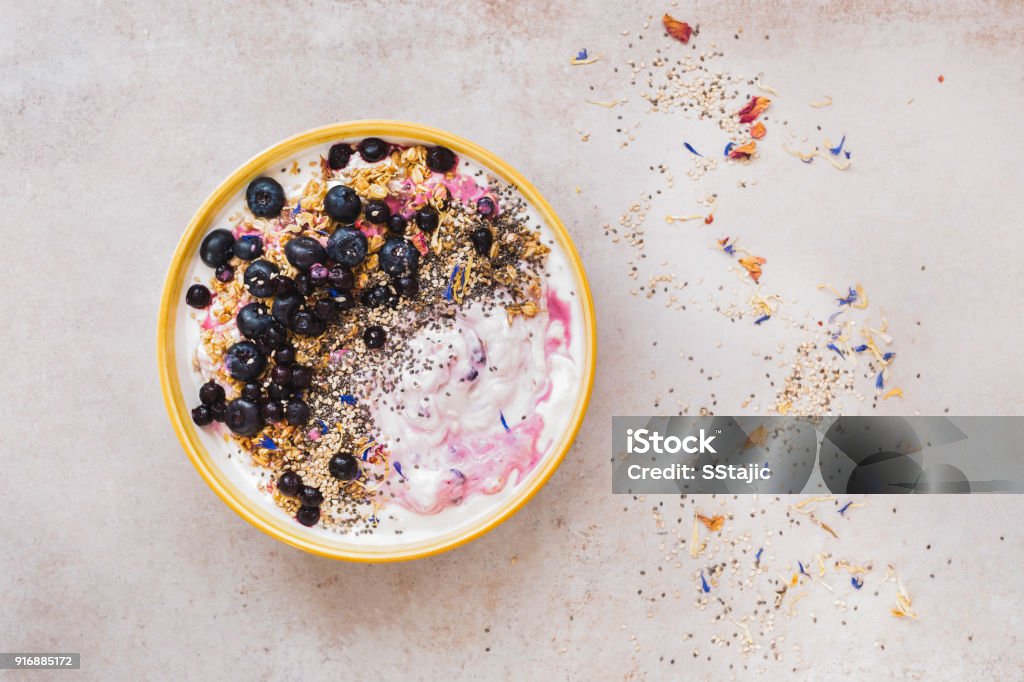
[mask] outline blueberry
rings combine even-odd
[[[234,242],[233,249],[233,254],[243,261],[253,261],[263,255],[264,249],[263,239],[256,235],[246,235]]]
[[[288,424],[296,426],[300,426],[304,425],[309,421],[310,415],[310,411],[306,403],[300,400],[291,400],[285,407],[285,414]]]
[[[243,398],[239,398],[227,403],[225,423],[233,433],[243,436],[252,436],[261,430],[264,425],[258,404]]]
[[[330,268],[328,275],[329,284],[332,288],[340,290],[349,290],[354,286],[355,280],[354,276],[349,267],[341,265],[336,265]]]
[[[321,287],[327,285],[329,282],[330,271],[326,266],[319,263],[316,263],[309,268],[309,276],[310,280],[315,287]]]
[[[229,264],[225,263],[218,266],[215,271],[215,277],[219,282],[226,283],[233,281],[234,277],[234,268]]]
[[[331,293],[333,299],[341,311],[350,310],[356,306],[356,299],[350,291],[335,291]]]
[[[380,269],[392,276],[397,276],[416,272],[419,265],[419,252],[411,242],[402,238],[389,238],[381,248],[378,255]]]
[[[299,523],[307,527],[311,527],[317,524],[320,518],[321,513],[319,507],[310,507],[302,506],[297,512],[295,518]]]
[[[370,326],[364,331],[363,336],[364,342],[368,348],[375,349],[383,347],[386,341],[386,332],[381,326]]]
[[[389,153],[389,144],[380,139],[375,137],[370,137],[361,141],[358,146],[358,151],[361,157],[367,162],[372,163],[382,160]]]
[[[199,397],[202,404],[208,406],[224,401],[225,397],[225,392],[223,387],[214,380],[210,380],[201,386],[199,393]]]
[[[312,371],[307,366],[297,365],[292,368],[290,379],[290,384],[293,388],[300,389],[308,388],[312,382]]]
[[[272,307],[272,312],[273,318],[286,327],[291,327],[293,318],[304,303],[304,298],[297,292],[292,293],[278,294],[275,298]]]
[[[313,337],[321,335],[326,331],[326,327],[323,321],[317,317],[313,312],[307,309],[302,309],[295,313],[292,320],[292,329],[296,334]]]
[[[398,294],[407,298],[415,298],[419,291],[419,282],[416,274],[406,275],[398,277],[393,280],[393,284],[395,289]]]
[[[284,420],[284,407],[280,402],[274,401],[261,404],[261,415],[267,423],[278,423]]]
[[[345,168],[349,163],[352,153],[352,148],[347,144],[341,142],[330,147],[328,154],[328,164],[331,169],[336,170]]]
[[[305,485],[300,488],[298,495],[299,500],[302,505],[308,507],[319,507],[323,501],[323,496],[319,489],[309,485]]]
[[[401,298],[397,292],[392,291],[388,297],[387,304],[390,308],[395,309],[400,305]]]
[[[265,344],[271,348],[279,350],[287,344],[287,329],[281,324],[275,321],[270,324],[270,325],[261,339]]]
[[[343,480],[351,480],[355,478],[359,475],[359,467],[358,460],[350,453],[344,451],[333,456],[329,461],[328,467],[330,474],[336,478]]]
[[[224,423],[226,420],[227,407],[225,401],[221,401],[209,406],[214,420],[220,423]]]
[[[437,146],[429,149],[426,155],[426,162],[428,167],[435,172],[446,173],[450,171],[455,167],[456,159],[455,154],[448,148],[441,146]]]
[[[293,346],[287,345],[283,345],[276,350],[274,354],[275,361],[280,365],[289,365],[295,362],[295,350]]]
[[[424,206],[416,212],[415,220],[419,229],[425,232],[432,232],[437,229],[439,222],[439,216],[437,210],[430,206]]]
[[[236,325],[241,334],[247,338],[252,339],[257,339],[263,336],[269,328],[273,321],[273,319],[264,304],[257,302],[248,304],[239,310],[236,319]]]
[[[375,285],[364,290],[361,297],[362,304],[366,307],[373,309],[387,304],[392,293],[389,286],[383,285]]]
[[[289,241],[284,248],[285,255],[289,263],[299,270],[308,270],[313,264],[324,263],[327,259],[327,254],[320,242],[309,236],[300,236]]]
[[[225,229],[217,229],[210,232],[201,243],[199,252],[201,260],[207,265],[214,268],[229,261],[233,254],[233,247],[235,240],[231,232]]]
[[[277,489],[283,495],[289,497],[295,497],[298,493],[302,486],[302,480],[300,476],[293,471],[289,470],[282,473],[277,482]]]
[[[286,400],[292,396],[292,390],[287,386],[272,381],[269,386],[266,387],[266,396],[272,400]]]
[[[187,304],[191,307],[198,309],[204,308],[208,306],[211,300],[211,292],[207,287],[201,284],[194,284],[187,290],[185,299]]]
[[[281,275],[276,279],[275,294],[280,295],[293,294],[297,292],[296,284],[294,279],[286,275]]]
[[[308,273],[301,273],[296,276],[294,281],[296,289],[301,296],[309,296],[315,291],[315,287]]]
[[[251,182],[248,186],[246,192],[246,201],[251,212],[258,217],[270,218],[278,216],[285,203],[285,193],[283,187],[274,179],[267,177],[260,177]]]
[[[481,196],[476,203],[476,209],[478,214],[483,217],[493,217],[496,213],[497,207],[493,199],[488,196]]]
[[[191,412],[191,416],[195,424],[200,427],[208,425],[213,422],[213,415],[209,406],[201,405],[194,408]]]
[[[229,374],[234,378],[240,381],[248,381],[256,378],[266,369],[267,357],[261,354],[254,343],[250,341],[241,341],[231,346],[227,351],[225,363]]]
[[[272,381],[281,385],[287,385],[291,379],[292,371],[286,366],[280,366],[280,365],[273,368],[270,375]]]
[[[368,247],[367,239],[361,231],[353,228],[341,227],[332,234],[327,243],[327,254],[335,261],[341,265],[348,267],[354,267],[360,264],[366,258]]]
[[[359,197],[352,188],[341,185],[334,186],[326,193],[323,203],[325,212],[334,220],[344,224],[352,224],[358,217],[362,209],[362,204]]]
[[[393,233],[399,235],[405,234],[408,224],[407,219],[400,214],[396,213],[388,217],[387,224],[388,230]]]
[[[382,200],[371,200],[366,203],[364,211],[364,215],[367,221],[373,224],[385,224],[388,220],[391,214],[390,208],[386,202]]]
[[[333,321],[337,318],[339,311],[339,306],[333,299],[327,298],[317,300],[314,306],[314,311],[316,316],[323,321],[328,323]]]
[[[490,229],[484,226],[481,226],[474,229],[469,236],[476,252],[483,257],[489,257],[493,242],[493,235]]]
[[[276,280],[280,271],[277,265],[266,260],[255,260],[247,266],[243,277],[244,283],[252,295],[258,298],[268,298],[276,293]]]
[[[257,383],[250,382],[245,384],[241,392],[241,397],[252,402],[259,402],[262,397],[262,387]]]
[[[271,383],[267,388],[267,396],[273,401],[278,401],[290,399],[293,393],[289,387],[276,383]]]

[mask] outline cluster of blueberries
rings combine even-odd
[[[236,267],[244,266],[243,283],[253,298],[273,301],[249,303],[237,312],[236,325],[244,339],[232,345],[226,353],[225,366],[231,377],[245,383],[240,396],[228,402],[223,388],[213,380],[200,387],[200,405],[191,410],[193,421],[201,427],[219,420],[240,436],[255,436],[268,423],[308,424],[311,414],[302,394],[312,383],[311,369],[298,364],[288,335],[321,336],[342,312],[361,304],[366,307],[397,306],[401,297],[414,298],[419,294],[419,251],[405,236],[409,221],[382,200],[363,201],[352,188],[340,185],[330,188],[324,199],[324,210],[337,226],[324,245],[313,237],[299,236],[285,244],[284,256],[299,273],[294,278],[281,274],[279,266],[264,258],[264,240],[255,234],[235,238],[229,230],[213,229],[200,244],[200,259],[215,270],[215,278],[224,283],[233,281]],[[368,257],[368,238],[354,225],[360,216],[371,224],[386,226],[388,237],[378,253],[379,268],[391,281],[363,288],[356,300],[354,269]],[[278,218],[286,202],[284,188],[271,177],[258,177],[247,186],[246,202],[254,217]],[[320,491],[303,484],[295,472],[285,472],[277,484],[282,494],[299,498],[302,506],[297,520],[309,526],[319,519]],[[391,152],[391,145],[378,138],[365,138],[354,149],[366,162],[381,161]],[[453,151],[437,145],[427,151],[427,166],[433,171],[446,174],[457,165]],[[338,478],[351,478],[358,474],[358,464],[350,454],[342,453],[330,460],[330,472]],[[412,216],[421,232],[432,233],[439,225],[438,211],[427,204]],[[186,303],[195,309],[207,308],[213,293],[203,284],[194,284],[186,291]],[[342,143],[330,147],[327,162],[336,171],[347,166],[354,151],[350,145]],[[488,256],[494,240],[490,229],[481,225],[469,235],[476,252]],[[363,329],[363,341],[370,350],[384,347],[387,332],[376,324]],[[475,208],[482,217],[492,218],[498,209],[492,198],[480,197]],[[274,362],[265,390],[263,378],[272,358]]]

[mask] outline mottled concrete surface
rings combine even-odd
[[[676,538],[654,522],[650,510],[661,503],[667,529],[690,522],[676,499],[625,500],[609,494],[610,415],[647,412],[668,388],[697,407],[710,399],[704,368],[714,374],[718,412],[736,412],[749,391],[770,402],[746,337],[714,314],[676,313],[630,293],[625,251],[601,234],[644,191],[652,191],[651,163],[674,167],[679,212],[691,211],[695,194],[678,142],[707,133],[684,117],[641,117],[639,98],[613,111],[583,102],[628,95],[622,66],[631,37],[660,4],[522,2],[352,4],[308,2],[5,2],[0,27],[0,195],[6,213],[1,380],[3,395],[0,650],[81,651],[84,679],[679,679],[779,678],[1016,679],[1022,670],[1021,499],[1007,497],[875,499],[839,525],[840,542],[801,525],[802,557],[826,549],[854,561],[898,565],[921,619],[910,623],[889,616],[890,594],[844,594],[849,612],[820,588],[747,655],[710,638],[735,632],[695,607],[694,564],[666,559]],[[215,498],[188,464],[166,419],[157,381],[154,328],[163,274],[184,225],[208,192],[241,161],[280,138],[331,121],[371,117],[405,118],[456,131],[499,153],[533,179],[565,219],[595,286],[601,345],[594,401],[576,446],[549,485],[519,515],[488,536],[449,554],[410,564],[372,567],[333,563],[289,549],[246,525]],[[716,224],[763,245],[776,281],[813,299],[816,282],[864,281],[894,327],[908,399],[884,403],[887,412],[1014,414],[1022,410],[1019,213],[1024,12],[1018,2],[870,2],[701,2],[671,10],[701,25],[701,41],[719,40],[735,68],[753,77],[761,70],[781,95],[774,111],[808,134],[847,132],[856,164],[844,175],[820,164],[806,168],[772,144],[757,163],[705,184],[722,194]],[[702,509],[725,509],[759,536],[786,523],[785,505],[771,500],[698,500]],[[711,268],[710,231],[665,242],[664,257],[696,278]],[[618,115],[643,121],[636,144],[620,151],[614,130]],[[597,65],[573,69],[566,59],[583,45],[604,56]],[[735,190],[735,173],[761,181],[745,192]],[[826,94],[836,103],[825,111],[805,106]],[[673,363],[682,351],[697,363]]]

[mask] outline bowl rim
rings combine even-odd
[[[306,131],[267,147],[234,170],[206,199],[189,222],[175,250],[164,284],[157,327],[157,350],[162,396],[176,435],[198,473],[227,506],[253,526],[280,541],[310,553],[328,558],[365,563],[404,561],[427,557],[459,547],[489,532],[515,514],[547,483],[570,449],[584,419],[593,386],[596,363],[596,325],[591,292],[582,263],[571,238],[550,204],[526,178],[503,160],[481,146],[449,132],[415,123],[384,119],[369,119],[330,124]],[[526,487],[515,491],[504,503],[476,523],[458,532],[451,532],[410,547],[339,547],[327,544],[293,524],[286,525],[252,502],[227,478],[198,439],[196,428],[189,417],[179,382],[175,338],[176,319],[187,268],[202,236],[224,204],[249,182],[273,164],[310,147],[334,140],[374,136],[395,137],[442,145],[469,156],[517,188],[553,232],[575,276],[583,316],[584,346],[582,387],[567,426]]]

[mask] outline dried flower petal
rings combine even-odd
[[[685,44],[689,41],[692,33],[692,28],[686,22],[678,21],[670,15],[666,13],[663,17],[663,24],[668,34],[672,37]]]
[[[697,515],[698,520],[708,529],[715,532],[719,531],[723,528],[724,522],[724,516],[718,515],[711,517],[705,516],[699,513]]]
[[[756,120],[758,116],[768,108],[771,102],[769,98],[758,96],[753,96],[747,104],[741,109],[737,113],[740,123],[751,123]]]
[[[765,125],[761,122],[757,122],[751,127],[750,132],[751,137],[758,140],[764,137],[766,133],[766,129]]]

